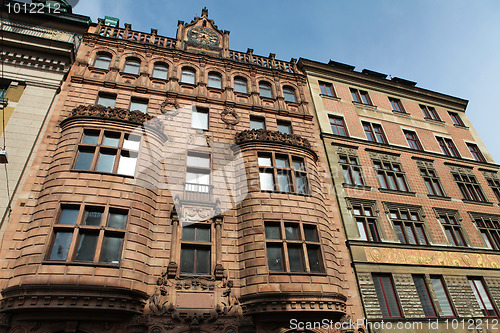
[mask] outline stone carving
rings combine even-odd
[[[237,144],[241,144],[247,142],[256,141],[273,142],[285,144],[295,146],[312,150],[312,146],[308,140],[298,135],[292,134],[287,134],[276,131],[271,131],[262,129],[254,130],[245,130],[241,132],[236,134],[235,140]]]
[[[176,98],[172,97],[168,97],[160,106],[160,109],[161,113],[167,115],[167,116],[170,120],[174,118],[175,116],[179,114],[179,110],[180,106]],[[174,109],[172,110],[168,110],[167,107],[171,107]]]
[[[213,216],[213,212],[214,212],[213,208],[207,207],[192,207],[186,206],[188,207],[183,207],[182,212],[182,220],[186,222],[189,221],[203,221],[208,219]]]
[[[337,153],[339,154],[350,155],[357,156],[357,150],[352,148],[340,147],[337,148]]]
[[[451,165],[448,166],[451,173],[457,173],[469,175],[474,175],[474,174],[473,170],[468,168]]]
[[[225,107],[223,111],[221,113],[221,117],[222,121],[226,124],[226,128],[233,129],[235,125],[239,123],[239,116],[235,110],[231,107]]]
[[[143,124],[154,117],[139,111],[132,111],[125,109],[121,108],[117,108],[105,107],[101,105],[80,105],[73,109],[69,118],[76,117],[91,117],[125,121],[137,124]]]
[[[370,152],[369,155],[372,160],[387,161],[392,162],[399,163],[399,158],[396,156],[379,153]]]
[[[416,165],[419,167],[431,168],[432,170],[433,166],[433,163],[431,162],[426,161],[416,160]]]

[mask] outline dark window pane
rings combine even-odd
[[[113,170],[115,158],[116,157],[114,152],[104,151],[101,150],[100,155],[99,153],[99,158],[97,166],[97,171],[104,172],[112,172]]]
[[[120,133],[109,132],[105,132],[104,135],[103,141],[103,145],[108,146],[114,147],[118,147],[119,142],[120,138]]]
[[[183,226],[182,229],[182,240],[187,241],[195,241],[195,227],[191,226]]]
[[[71,232],[56,232],[55,237],[54,243],[52,249],[49,259],[52,260],[66,260],[68,255],[73,233]]]
[[[261,129],[265,129],[265,122],[264,118],[251,117],[250,120],[250,128],[253,129],[257,130]]]
[[[292,161],[293,165],[293,168],[296,170],[304,171],[305,170],[304,163],[302,159],[295,158],[294,157]]]
[[[89,150],[80,148],[78,155],[78,158],[75,167],[75,169],[80,170],[90,170],[92,163],[94,155],[94,149]]]
[[[90,131],[90,130],[84,132],[84,136],[82,140],[82,143],[87,144],[95,145],[98,143],[99,133],[98,131]]]
[[[120,260],[122,247],[123,239],[122,237],[110,236],[106,236],[104,239],[103,247],[101,255],[101,262],[104,263],[118,264]]]
[[[424,229],[422,225],[417,225],[416,227],[417,233],[419,240],[419,244],[426,245],[428,244],[426,239]]]
[[[265,227],[265,231],[266,239],[281,239],[281,234],[279,225],[266,225]]]
[[[303,258],[302,247],[297,247],[288,245],[288,253],[290,265],[290,270],[293,271],[305,271],[303,262]]]
[[[320,253],[320,251],[318,247],[308,246],[307,248],[310,271],[313,272],[321,272]]]
[[[206,274],[210,273],[210,250],[208,249],[196,249],[196,273],[201,274]]]
[[[279,191],[286,192],[291,192],[292,190],[292,184],[290,174],[287,172],[281,172],[283,173],[278,173],[278,177]]]
[[[288,160],[288,156],[278,156],[280,155],[276,156],[276,166],[280,168],[289,168]]]
[[[98,236],[94,234],[80,234],[80,241],[75,260],[79,261],[93,261],[97,243]]]
[[[245,79],[241,78],[235,78],[234,81],[234,88],[235,92],[246,93],[247,93],[247,83]]]
[[[304,233],[305,239],[306,241],[317,242],[318,240],[317,234],[316,232],[316,228],[312,226],[304,226]]]
[[[195,251],[194,249],[186,248],[182,248],[181,251],[181,273],[194,273],[194,261]]]
[[[108,219],[108,226],[112,228],[123,229],[125,229],[126,224],[127,220],[127,212],[123,212],[115,211],[116,212],[110,211]]]
[[[403,232],[402,225],[400,224],[396,224],[395,227],[396,232],[399,239],[402,244],[406,244],[407,242]]]
[[[408,236],[408,242],[411,244],[416,245],[417,243],[415,235],[412,227],[410,226],[412,225],[405,225],[405,229]]]
[[[417,275],[413,275],[413,280],[416,288],[426,317],[436,317],[436,313],[434,307],[432,303],[428,289],[423,276]]]
[[[201,242],[210,242],[210,228],[202,227],[197,227],[196,230],[196,241]]]
[[[286,239],[289,240],[299,240],[299,229],[298,225],[285,225],[285,231]]]
[[[87,208],[85,212],[85,219],[84,223],[85,225],[94,226],[100,226],[103,213],[103,209],[101,208]]]
[[[78,208],[63,208],[59,221],[59,224],[75,225],[77,221],[79,210]]]
[[[279,246],[274,246],[268,245],[267,248],[268,264],[270,272],[271,271],[284,271],[283,262],[282,248]]]

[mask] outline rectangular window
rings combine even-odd
[[[139,111],[143,113],[147,113],[148,104],[148,100],[147,99],[131,98],[130,106],[130,110],[133,111]]]
[[[427,237],[425,232],[424,223],[421,219],[420,214],[417,210],[413,209],[403,208],[394,208],[389,210],[389,214],[390,218],[394,225],[397,235],[399,239],[402,244],[423,245],[428,245]]]
[[[387,140],[381,125],[379,124],[372,123],[366,122],[362,122],[363,127],[368,140],[374,142],[382,143],[383,144],[387,144]]]
[[[457,173],[452,173],[453,177],[463,196],[464,201],[465,200],[483,202],[487,202],[486,196],[484,194],[482,189],[477,180],[475,176],[471,174],[458,171]]]
[[[422,151],[424,149],[423,148],[420,142],[416,133],[417,132],[407,130],[403,130],[404,133],[409,145],[411,149],[416,150]]]
[[[371,204],[353,204],[352,207],[353,214],[357,225],[361,240],[368,241],[377,242],[381,242],[377,225],[377,219],[373,212],[373,208]]]
[[[434,107],[427,106],[423,105],[420,105],[420,107],[424,115],[424,118],[429,119],[435,120],[437,121],[441,121],[441,120],[437,112]]]
[[[78,152],[75,164],[73,169],[82,170],[115,173],[123,175],[134,176],[140,142],[140,137],[134,135],[123,133],[104,130],[85,129],[80,143],[78,147]]]
[[[358,157],[350,155],[339,155],[339,162],[342,167],[345,180],[346,184],[353,185],[358,185],[363,186],[365,184],[362,173],[362,167],[358,161]]]
[[[445,155],[460,158],[460,155],[456,147],[453,142],[453,140],[448,138],[436,137],[437,140],[442,150]]]
[[[116,265],[120,262],[125,232],[128,216],[128,212],[125,210],[104,207],[63,205],[59,217],[58,223],[54,225],[54,233],[51,247],[47,256],[48,260],[68,262],[86,262]]]
[[[411,191],[406,180],[405,174],[400,164],[395,162],[389,161],[383,161],[373,160],[374,166],[375,167],[380,186],[382,189],[386,189],[407,192]]]
[[[307,174],[303,158],[293,156],[285,154],[280,154],[272,152],[274,153],[259,153],[258,156],[259,171],[261,190],[266,191],[293,192],[291,193],[305,194],[309,193],[307,178]]]
[[[207,108],[198,107],[194,106],[193,109],[192,114],[191,127],[194,129],[208,130],[209,122],[209,109]]]
[[[492,215],[474,215],[473,219],[480,232],[483,239],[487,247],[492,250],[500,250],[500,216]]]
[[[497,200],[500,201],[500,181],[497,177],[490,174],[491,175],[486,175],[485,173],[485,178],[488,184],[494,193]]]
[[[467,143],[468,148],[475,160],[481,162],[486,162],[486,161],[483,155],[477,145],[472,143]]]
[[[462,247],[468,246],[463,235],[462,229],[457,217],[457,213],[441,212],[438,211],[440,221],[445,231],[445,233],[449,241],[453,246]]]
[[[185,189],[187,192],[210,193],[211,191],[210,180],[211,166],[210,155],[201,153],[192,152],[188,152],[186,164],[186,176]]]
[[[357,90],[359,89],[350,88],[350,91],[354,102],[368,105],[372,105],[372,104],[371,100],[367,91]]]
[[[389,100],[392,106],[393,110],[394,111],[402,113],[406,113],[406,112],[400,99],[393,98],[389,97]]]
[[[331,97],[336,97],[336,95],[332,84],[330,83],[325,82],[321,81],[318,81],[322,95],[325,95]]]
[[[384,318],[400,318],[402,317],[400,308],[393,282],[392,278],[390,274],[377,274],[373,273],[372,275],[376,293],[380,306],[381,311]]]
[[[347,128],[345,124],[344,120],[342,117],[334,116],[330,115],[329,118],[331,126],[332,132],[333,134],[341,136],[348,136]]]
[[[422,166],[420,168],[420,175],[421,175],[423,179],[429,194],[430,195],[444,197],[445,195],[444,189],[443,189],[438,176],[434,168]]]
[[[459,114],[454,112],[449,112],[450,117],[454,125],[465,127],[465,125],[462,120]]]
[[[97,104],[100,105],[107,107],[114,108],[115,106],[116,99],[116,95],[104,93],[99,93],[98,97]]]
[[[279,132],[286,134],[292,134],[292,127],[291,122],[283,120],[277,120],[277,127]]]
[[[424,313],[426,317],[437,317],[437,313],[433,304],[427,284],[423,275],[412,275],[413,280],[420,300],[423,308]]]
[[[430,276],[431,283],[438,302],[444,317],[455,317],[456,315],[454,310],[448,293],[443,280],[442,276]]]
[[[261,129],[265,130],[266,129],[265,122],[265,118],[263,117],[254,116],[250,116],[250,128],[253,130],[257,130]]]
[[[275,272],[308,272],[317,273],[323,271],[322,259],[319,239],[316,226],[307,224],[297,223],[280,222],[272,223],[270,222],[265,224],[265,231],[268,266],[270,271]]]
[[[485,283],[482,278],[474,277],[469,277],[468,280],[476,299],[478,304],[482,311],[484,316],[489,317],[498,317],[498,313],[494,307],[492,300],[486,289]]]
[[[181,255],[180,272],[183,274],[211,274],[211,229],[210,225],[194,224],[187,224],[182,226],[181,251]]]

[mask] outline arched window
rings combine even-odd
[[[195,84],[196,73],[194,69],[188,67],[184,67],[183,69],[182,67],[181,78],[181,82],[191,84]]]
[[[222,77],[219,73],[215,72],[209,72],[208,77],[208,87],[220,89],[222,89]]]
[[[259,82],[259,88],[260,96],[263,97],[269,98],[273,98],[272,93],[272,89],[271,85],[267,82],[266,81],[263,81]]]
[[[246,93],[248,92],[247,85],[247,81],[245,78],[241,77],[235,77],[234,80],[234,91],[237,92],[242,93]]]
[[[283,89],[284,97],[285,101],[290,102],[296,102],[295,89],[289,86],[284,86]]]
[[[164,63],[158,62],[154,64],[153,75],[152,73],[153,78],[162,79],[166,80],[168,77],[168,66]]]
[[[125,63],[124,72],[124,73],[137,75],[139,74],[140,64],[140,60],[136,58],[127,58]]]
[[[98,53],[95,60],[94,65],[95,68],[106,69],[106,70],[109,69],[112,58],[112,55],[108,53],[104,52],[99,52],[101,53]]]

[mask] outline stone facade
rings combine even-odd
[[[19,202],[13,209],[0,256],[7,258],[0,276],[1,308],[7,332],[105,332],[289,332],[291,318],[305,321],[327,318],[334,321],[361,318],[361,309],[352,274],[331,186],[326,158],[317,135],[315,116],[311,107],[305,75],[297,69],[294,58],[289,62],[261,56],[229,50],[229,32],[220,30],[204,11],[190,23],[179,22],[176,39],[134,31],[129,24],[122,28],[98,22],[85,35],[41,140]]]

